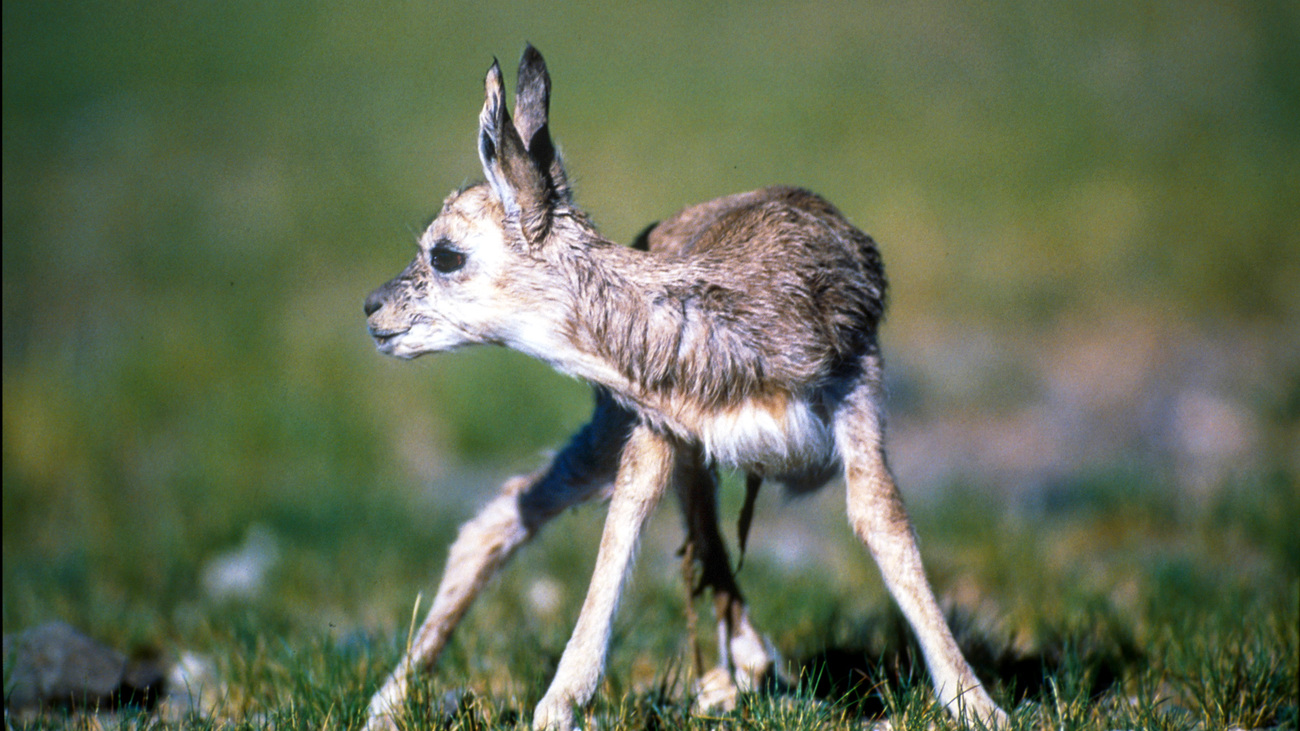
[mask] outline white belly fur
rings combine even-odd
[[[805,400],[786,397],[767,400],[748,400],[737,406],[701,414],[690,424],[708,456],[719,464],[731,467],[745,468],[762,467],[769,474],[779,474],[825,463],[831,459],[833,451],[833,438],[828,424],[818,416]]]

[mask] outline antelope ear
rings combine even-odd
[[[542,143],[549,147],[550,141],[547,129],[550,91],[550,79],[544,60],[539,52],[529,43],[525,48],[519,63],[515,103],[514,123],[527,149],[535,155],[542,150],[537,150],[537,143]]]
[[[495,59],[485,78],[485,103],[480,115],[479,152],[485,175],[490,185],[501,201],[506,215],[507,225],[516,221],[526,242],[532,246],[540,245],[549,228],[551,199],[554,194],[548,176],[529,154],[511,118],[505,102],[505,95],[499,63]]]
[[[519,62],[515,104],[514,122],[528,152],[540,169],[548,173],[553,187],[560,198],[568,199],[569,193],[566,174],[549,132],[549,103],[551,82],[543,56],[531,44],[527,44]]]

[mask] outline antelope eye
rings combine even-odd
[[[430,263],[435,270],[444,274],[453,272],[463,267],[466,262],[466,255],[460,251],[440,243],[430,250]]]

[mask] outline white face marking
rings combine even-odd
[[[537,293],[549,291],[543,284],[549,273],[535,260],[507,243],[499,207],[484,185],[450,195],[441,212],[421,236],[417,256],[400,275],[386,286],[383,306],[370,315],[368,324],[381,352],[407,358],[482,343],[512,344],[516,333],[555,329],[539,319],[556,309],[538,301]]]
[[[391,285],[395,289],[384,306],[370,316],[369,325],[381,353],[410,359],[428,353],[449,351],[473,344],[499,344],[536,358],[569,375],[604,383],[622,382],[622,375],[611,365],[574,347],[561,326],[574,304],[561,277],[542,260],[507,242],[498,205],[484,186],[478,186],[450,196],[438,218],[421,235],[417,257]],[[439,271],[437,249],[463,254],[463,264],[449,271]]]

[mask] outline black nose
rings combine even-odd
[[[369,294],[364,303],[364,311],[367,317],[368,317],[383,307],[384,301],[384,288],[382,287]]]

